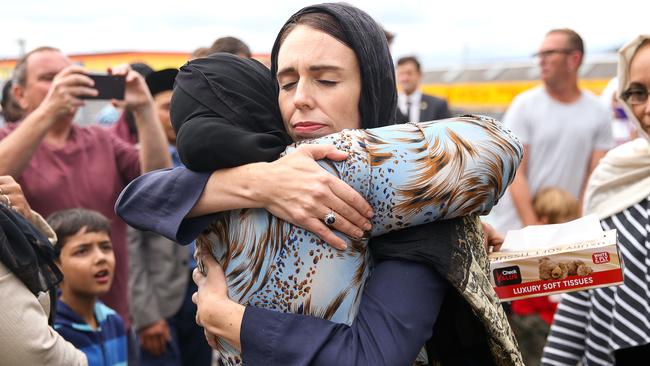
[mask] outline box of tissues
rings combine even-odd
[[[489,253],[492,286],[502,302],[538,296],[568,292],[608,286],[615,286],[623,283],[622,265],[617,248],[617,230],[603,231],[596,216],[590,215],[564,224],[531,226],[518,230],[509,231],[499,252]]]

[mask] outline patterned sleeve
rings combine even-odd
[[[590,300],[592,294],[588,291],[581,291],[564,294],[562,300],[557,309],[543,352],[541,361],[541,365],[576,365],[582,358],[585,352],[586,333],[585,330],[588,325],[588,320],[591,303]]]
[[[502,195],[514,176],[523,154],[523,148],[515,136],[494,119],[476,116],[464,116],[437,121],[396,125],[366,130],[348,130],[313,141],[315,143],[330,143],[351,154],[346,161],[336,163],[322,161],[322,165],[361,193],[374,209],[372,237],[410,226],[473,214],[487,214]]]

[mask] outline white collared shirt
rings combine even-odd
[[[398,93],[398,106],[400,110],[404,115],[404,116],[408,116],[407,109],[407,101],[411,102],[410,103],[410,121],[415,122],[420,122],[420,107],[422,95],[422,92],[418,89],[408,96],[403,93]]]

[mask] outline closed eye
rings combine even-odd
[[[298,82],[287,82],[289,83],[282,84],[281,87],[282,90],[287,91],[293,88],[297,83]]]
[[[320,80],[316,80],[321,84],[327,86],[333,86],[339,83],[337,82],[339,81],[328,80],[318,79]]]

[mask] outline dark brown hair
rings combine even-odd
[[[208,54],[220,52],[228,53],[238,55],[243,55],[249,59],[252,55],[249,46],[241,40],[235,37],[229,36],[217,38],[209,49]]]
[[[57,235],[57,242],[55,246],[55,251],[58,258],[67,238],[76,234],[84,228],[85,232],[102,233],[107,233],[110,237],[110,221],[103,215],[96,211],[79,208],[74,208],[55,212],[48,217],[47,221]]]
[[[282,45],[287,36],[296,26],[301,25],[309,26],[310,27],[323,32],[333,37],[350,48],[354,48],[352,46],[343,32],[342,28],[339,21],[331,15],[326,13],[307,13],[298,17],[297,17],[291,22],[285,25],[278,37],[279,39],[279,45]]]
[[[191,59],[202,58],[208,56],[210,53],[210,48],[206,47],[200,47],[196,49],[191,53]]]
[[[5,84],[2,89],[2,95],[0,105],[2,107],[1,114],[5,121],[9,123],[18,121],[24,116],[24,112],[18,103],[15,99],[12,93],[12,81],[10,78]]]
[[[416,67],[418,73],[421,73],[421,65],[418,59],[414,56],[404,56],[406,57],[401,57],[397,62],[397,66],[403,65],[407,63],[413,63]]]

